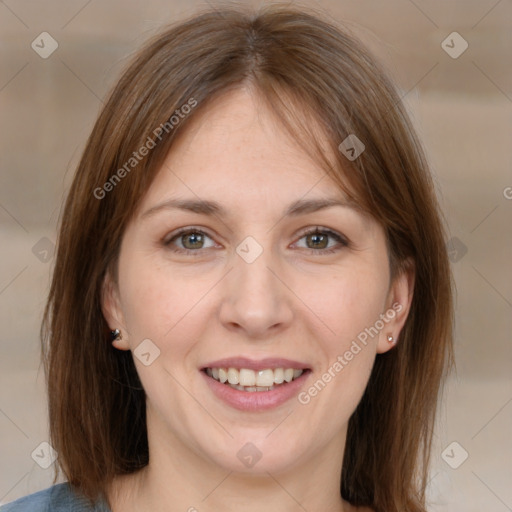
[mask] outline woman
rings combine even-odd
[[[437,400],[443,378],[452,361],[452,307],[451,280],[438,206],[425,158],[395,89],[361,43],[318,15],[278,5],[254,13],[232,8],[206,12],[164,31],[137,53],[111,94],[89,138],[63,211],[55,269],[42,332],[48,387],[51,442],[67,482],[16,501],[1,510],[203,511],[232,510],[424,512],[428,464]]]

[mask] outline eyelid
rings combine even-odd
[[[321,256],[323,254],[330,254],[338,251],[345,247],[350,247],[351,245],[350,241],[342,234],[332,229],[325,227],[319,226],[311,228],[306,228],[299,233],[297,241],[294,244],[306,236],[313,234],[323,234],[335,239],[338,243],[338,247],[327,249],[313,249],[305,248],[309,253]]]
[[[318,226],[305,228],[300,231],[294,244],[306,236],[317,233],[329,236],[338,242],[338,246],[334,248],[316,249],[302,248],[310,254],[321,256],[323,254],[329,254],[340,251],[342,247],[350,247],[350,241],[342,234],[329,228],[320,226]],[[217,243],[214,239],[215,237],[210,235],[204,228],[193,226],[188,226],[186,227],[180,228],[164,238],[163,243],[164,246],[170,246],[173,241],[180,238],[183,235],[193,233],[199,233]],[[187,254],[196,253],[196,255],[200,254],[205,250],[212,249],[210,246],[209,248],[191,249],[174,248],[173,251],[177,253]]]
[[[305,228],[299,232],[299,237],[301,238],[307,235],[316,233],[323,234],[327,234],[332,236],[335,238],[339,238],[339,240],[347,244],[349,243],[348,239],[342,234],[330,228],[325,227],[321,226],[311,227]]]
[[[214,236],[210,235],[204,228],[193,226],[185,226],[187,227],[180,228],[165,236],[162,242],[166,246],[170,245],[173,241],[179,238],[180,236],[191,233],[198,233],[203,235],[209,238],[214,242]],[[180,249],[183,251],[198,252],[200,250],[194,250]]]

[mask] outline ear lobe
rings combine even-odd
[[[120,304],[118,288],[109,271],[106,274],[102,284],[101,299],[101,306],[104,317],[111,330],[119,329],[121,336],[111,342],[113,346],[121,350],[129,350],[129,347],[127,337],[127,332],[125,326],[124,318]]]
[[[387,308],[384,314],[388,321],[384,327],[380,332],[377,347],[377,353],[384,353],[391,349],[400,343],[400,333],[408,317],[413,297],[414,290],[415,272],[413,261],[408,260],[403,268],[393,281],[389,291],[386,304]]]

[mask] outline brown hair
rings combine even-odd
[[[317,13],[283,6],[267,6],[256,12],[234,7],[205,12],[172,26],[150,41],[136,54],[108,98],[88,140],[62,213],[55,268],[42,328],[43,357],[48,385],[51,442],[59,455],[58,462],[70,483],[92,500],[105,496],[107,486],[116,475],[130,473],[147,465],[149,459],[145,411],[145,396],[130,353],[113,349],[101,307],[102,284],[107,271],[115,267],[123,234],[176,137],[205,105],[233,88],[250,85],[298,140],[314,151],[324,169],[363,210],[371,214],[386,231],[392,276],[414,266],[415,277],[412,307],[395,349],[377,356],[365,394],[350,420],[342,471],[341,495],[352,504],[371,506],[377,512],[424,512],[426,484],[434,421],[442,377],[453,364],[451,276],[437,201],[425,157],[395,88],[361,42]],[[352,162],[337,147],[351,133],[364,142],[365,151]],[[196,101],[196,106],[176,123],[170,120],[175,111]],[[134,152],[152,140],[155,146],[134,162]],[[330,148],[329,157],[321,148],[322,143]]]

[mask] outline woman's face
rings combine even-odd
[[[152,459],[180,454],[209,465],[232,471],[273,472],[288,471],[342,455],[347,423],[363,394],[377,353],[393,348],[386,336],[397,337],[407,314],[411,289],[405,275],[391,283],[384,231],[375,221],[346,204],[345,198],[332,181],[293,141],[254,95],[243,89],[224,96],[197,116],[175,144],[144,199],[138,214],[126,229],[120,253],[117,286],[108,280],[103,307],[110,326],[122,330],[123,339],[115,342],[116,348],[132,350],[136,367],[147,396],[147,424]]]

